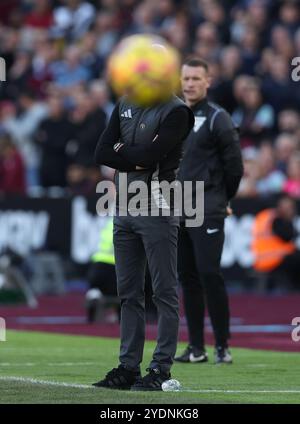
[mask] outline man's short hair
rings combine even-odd
[[[186,65],[192,67],[202,67],[208,72],[209,67],[207,62],[201,58],[197,56],[189,56],[183,61],[183,65]]]

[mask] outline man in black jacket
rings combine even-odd
[[[178,253],[178,264],[179,278],[183,286],[184,303],[189,333],[189,344],[183,354],[174,358],[179,362],[206,362],[208,358],[204,343],[204,316],[206,300],[216,342],[215,363],[232,363],[232,358],[228,349],[229,329],[229,308],[227,295],[223,277],[220,270],[220,263],[224,239],[224,219],[231,211],[229,203],[236,193],[243,171],[238,133],[227,112],[219,106],[208,101],[207,92],[210,82],[207,63],[198,58],[189,58],[182,67],[182,89],[186,104],[192,108],[195,116],[195,124],[184,144],[184,156],[180,165],[178,178],[181,182],[188,181],[204,181],[204,222],[202,226],[194,227],[185,227],[182,222],[180,230]],[[193,199],[197,192],[193,191]]]
[[[159,182],[164,181],[174,182],[182,151],[182,142],[186,138],[194,123],[193,112],[178,98],[174,95],[168,102],[144,109],[129,103],[125,97],[120,100],[113,111],[110,121],[99,142],[95,154],[96,162],[117,169],[115,178],[117,195],[116,203],[117,208],[114,220],[114,245],[118,294],[121,301],[121,330],[120,365],[108,373],[104,379],[95,384],[95,386],[117,389],[148,390],[161,390],[161,383],[170,378],[170,370],[176,350],[178,327],[177,260],[177,246],[179,219],[174,214],[169,216],[151,216],[151,206],[152,195],[156,200],[158,209],[173,206],[167,204],[159,191],[151,189]],[[140,365],[142,361],[145,337],[145,301],[144,290],[146,261],[148,262],[153,291],[153,300],[157,308],[158,320],[158,330],[157,345],[148,369],[148,374],[141,379]],[[134,194],[130,195],[129,184],[142,182],[149,186],[147,198],[143,198],[140,203],[150,208],[148,216],[134,216],[129,204]],[[128,203],[123,204],[124,191],[128,196]]]

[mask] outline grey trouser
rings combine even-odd
[[[114,243],[118,292],[121,302],[121,332],[120,363],[129,369],[138,370],[143,358],[145,335],[145,305],[144,292],[146,260],[147,260],[152,281],[153,295],[153,300],[157,308],[158,318],[158,328],[157,343],[150,366],[152,368],[159,366],[162,371],[168,372],[172,364],[176,349],[179,323],[177,283],[177,251],[178,229],[179,224],[178,217],[156,217],[148,216],[126,217],[114,216]]]

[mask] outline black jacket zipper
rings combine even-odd
[[[130,144],[134,144],[135,140],[136,133],[138,124],[139,124],[139,121],[141,117],[144,112],[145,111],[141,110],[138,113],[137,117],[136,115],[136,122],[134,127],[132,140]]]

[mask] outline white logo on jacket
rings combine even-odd
[[[207,234],[212,234],[217,232],[220,230],[218,228],[214,228],[214,229],[207,228]]]
[[[205,117],[201,117],[195,116],[195,123],[193,129],[194,132],[197,132],[201,127],[203,125],[207,118]]]
[[[132,114],[131,109],[126,110],[123,114],[122,112],[121,117],[132,118]]]

